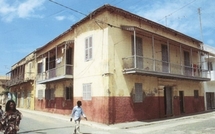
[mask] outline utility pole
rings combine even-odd
[[[200,23],[200,29],[201,39],[203,43],[203,41],[202,28],[201,15],[201,10],[202,9],[198,8],[199,19]]]

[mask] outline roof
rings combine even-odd
[[[155,22],[154,22],[150,20],[137,15],[130,12],[129,12],[117,7],[109,5],[110,4],[106,4],[98,8],[88,15],[78,22],[71,26],[71,28],[70,28],[52,40],[45,45],[41,47],[36,50],[37,51],[41,50],[43,48],[56,40],[66,34],[70,31],[74,29],[74,28],[79,26],[82,23],[91,19],[99,13],[105,11],[117,12],[125,15],[129,15],[132,18],[140,19],[141,20],[152,24],[159,27],[164,28],[167,30],[176,34],[190,38],[195,41],[199,43],[201,43],[203,42],[196,39],[184,34],[172,29]],[[110,26],[114,26],[113,25],[105,22],[103,22],[99,20],[101,22]]]
[[[78,26],[85,21],[89,20],[90,19],[94,17],[92,16],[96,16],[99,13],[103,11],[109,10],[107,11],[115,12],[123,14],[127,16],[128,14],[131,18],[135,18],[151,24],[162,28],[179,35],[184,36],[190,38],[195,41],[199,43],[203,43],[203,42],[189,36],[179,32],[170,28],[155,22],[150,20],[137,15],[130,12],[124,10],[120,8],[112,6],[108,4],[106,4],[99,8],[94,11],[80,21],[75,24],[72,27],[71,25],[71,29],[73,29]],[[100,21],[103,23],[105,23],[110,26],[114,26],[113,25],[105,22]]]

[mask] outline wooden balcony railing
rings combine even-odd
[[[31,75],[27,75],[21,74],[14,77],[11,77],[10,80],[9,79],[6,83],[6,86],[12,86],[25,82],[30,80],[34,80],[35,78],[35,77],[31,72]]]
[[[47,71],[37,74],[37,81],[40,83],[44,83],[48,81],[52,81],[57,79],[72,78],[73,74],[73,65],[63,65],[61,66],[47,70]]]
[[[127,57],[122,59],[123,61],[123,71],[126,73],[138,72],[143,74],[160,75],[170,77],[178,77],[183,78],[187,77],[189,80],[189,78],[199,80],[203,78],[208,79],[211,77],[210,72],[208,69],[203,68],[204,63],[198,64],[193,64],[189,66],[187,66],[179,64],[163,61],[160,61],[156,59],[152,59],[140,56],[137,56],[135,59],[134,56],[130,56],[132,57]],[[136,60],[136,64],[135,62]]]

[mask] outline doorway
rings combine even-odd
[[[184,75],[189,76],[193,75],[192,74],[192,71],[190,65],[190,56],[189,52],[185,51],[184,52]]]
[[[184,108],[184,91],[179,91],[179,98],[180,108],[180,112],[181,114],[185,113]]]
[[[214,92],[206,92],[206,100],[207,106],[207,110],[214,109],[215,108],[214,103]]]
[[[167,45],[162,45],[162,72],[169,72],[169,60],[168,53],[168,49]]]
[[[168,118],[168,116],[172,116],[173,114],[172,110],[173,112],[172,108],[173,110],[172,106],[173,108],[172,103],[173,99],[172,98],[173,94],[172,96],[172,87],[164,87],[164,95],[165,109],[165,114]]]

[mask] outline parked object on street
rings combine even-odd
[[[8,100],[10,101],[7,101],[5,109],[5,113],[4,113],[0,122],[0,127],[2,131],[3,129],[4,134],[17,134],[17,131],[19,131],[19,126],[21,118],[22,120],[22,115],[20,111],[16,109],[16,105],[14,101],[12,100]]]
[[[77,106],[75,106],[72,110],[70,121],[72,121],[73,118],[75,122],[75,126],[74,133],[76,134],[77,132],[80,133],[80,126],[81,116],[83,116],[87,121],[87,118],[83,111],[82,106],[81,108],[82,102],[81,101],[77,101]]]

